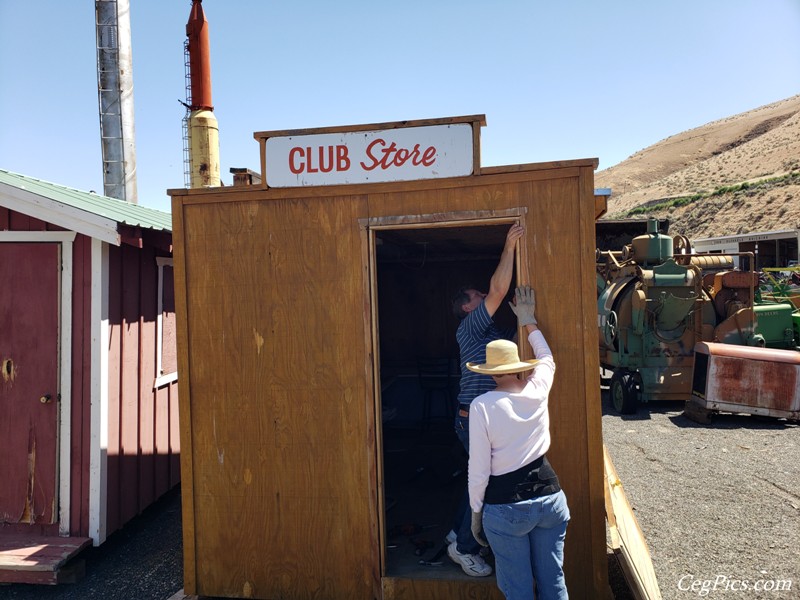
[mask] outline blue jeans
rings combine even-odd
[[[479,553],[481,546],[473,537],[471,529],[471,516],[472,512],[469,502],[468,488],[465,487],[461,497],[457,511],[453,528],[457,535],[457,549],[460,553],[474,555]],[[469,455],[469,417],[464,417],[456,416],[455,423],[455,433]]]
[[[483,524],[486,535],[495,556],[497,584],[507,600],[533,600],[535,583],[538,600],[567,600],[568,596],[563,571],[563,558],[565,534],[570,516],[566,498],[562,491],[546,496],[538,497],[512,504],[484,505]]]

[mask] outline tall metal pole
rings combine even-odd
[[[99,110],[103,167],[104,195],[137,204],[132,55],[129,0],[95,0]]]

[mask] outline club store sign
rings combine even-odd
[[[470,123],[453,124],[374,130],[270,137],[266,139],[265,150],[266,182],[269,187],[292,187],[400,181],[465,176],[473,173],[473,129]]]

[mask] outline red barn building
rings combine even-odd
[[[171,217],[168,213],[0,170],[0,329],[0,581],[57,582],[59,567],[78,549],[90,543],[97,545],[179,482],[179,444]]]

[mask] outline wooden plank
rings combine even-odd
[[[82,559],[74,558],[81,550],[91,544],[91,539],[84,537],[48,537],[28,535],[0,535],[0,583],[17,583],[54,585],[60,583],[74,583],[85,575],[85,563]]]
[[[619,560],[626,580],[636,600],[660,600],[661,596],[648,548],[642,531],[634,515],[607,449],[604,445],[603,450],[606,484],[608,488],[614,517],[609,519],[609,526],[615,524],[612,540],[618,543],[613,549]]]
[[[121,526],[120,503],[120,483],[121,439],[120,423],[121,407],[121,389],[122,315],[122,282],[123,278],[121,252],[120,248],[111,246],[109,248],[108,287],[108,401],[107,485],[106,516],[106,535],[109,535]]]
[[[82,579],[85,575],[85,561],[82,559],[73,559],[69,563],[54,570],[38,571],[7,569],[0,569],[0,583],[4,584],[17,583],[39,585],[53,585],[65,583],[76,583]]]
[[[158,291],[158,269],[153,248],[149,247],[138,252],[139,260],[139,298],[140,316],[138,320],[139,336],[139,354],[138,358],[139,390],[138,470],[138,506],[140,511],[151,504],[158,496],[155,489],[155,442],[157,423],[155,418],[156,406],[156,393],[153,387],[156,376],[156,356],[158,351],[156,329],[158,306],[157,299]]]
[[[483,579],[476,578],[467,582],[460,580],[434,579],[427,580],[385,577],[382,581],[383,592],[382,600],[417,600],[421,599],[430,600],[503,600],[504,596],[498,588],[494,577]]]
[[[189,311],[187,299],[188,287],[186,280],[186,246],[184,216],[185,209],[178,200],[172,199],[173,240],[173,260],[175,283],[176,328],[178,351],[178,369],[181,374],[181,390],[180,399],[170,397],[170,409],[174,410],[175,402],[179,400],[182,419],[170,419],[171,447],[175,452],[172,437],[173,427],[178,426],[180,440],[178,449],[180,460],[182,487],[181,493],[184,581],[186,594],[197,594],[197,549],[195,533],[194,476],[193,467],[192,412],[190,403],[192,382],[190,366],[190,348],[188,330],[189,319],[194,317]]]
[[[473,168],[472,175],[477,176],[481,174],[481,151],[480,140],[481,126],[486,124],[485,118],[481,121],[473,121],[472,124],[473,146]]]
[[[378,458],[378,454],[383,448],[383,433],[380,370],[381,363],[379,329],[376,325],[377,317],[377,268],[375,250],[376,241],[374,233],[369,231],[363,222],[360,228],[361,248],[361,263],[364,270],[363,283],[363,293],[364,301],[363,312],[365,340],[364,344],[369,350],[366,356],[372,356],[372,360],[365,363],[365,381],[372,382],[371,391],[372,395],[366,402],[368,431],[367,438],[374,441],[374,445],[367,457],[367,466],[370,483],[370,495],[374,494],[369,507],[373,533],[373,546],[371,554],[378,559],[372,561],[373,596],[377,598],[381,596],[381,577],[386,568],[386,527],[384,519],[386,508],[383,461]]]
[[[605,548],[604,527],[601,511],[599,523],[594,514],[593,498],[588,494],[589,480],[587,393],[592,384],[587,381],[587,372],[583,363],[587,354],[594,351],[596,344],[587,346],[584,338],[586,318],[582,301],[563,302],[563,286],[565,281],[583,281],[580,245],[580,208],[581,189],[578,178],[567,179],[559,178],[543,182],[531,182],[520,194],[532,198],[526,221],[527,235],[523,238],[528,248],[532,285],[536,292],[537,310],[540,326],[554,354],[556,369],[554,384],[549,397],[551,444],[548,454],[566,494],[571,514],[565,551],[564,569],[571,595],[601,598],[608,584],[598,583],[596,576],[600,567],[594,560],[599,535],[603,536],[601,550]],[[573,323],[573,327],[563,328],[565,323]]]
[[[603,195],[594,195],[595,204],[594,208],[595,220],[596,220],[603,216],[607,211],[607,196]]]
[[[89,468],[89,457],[91,438],[90,426],[91,354],[91,240],[84,235],[77,235],[73,247],[73,316],[71,398],[72,404],[71,417],[72,421],[70,491],[70,521],[69,530],[71,535],[85,536],[89,535],[89,498],[88,494]]]
[[[267,189],[267,174],[266,153],[266,137],[256,138],[259,144],[260,154],[261,176],[261,183],[257,186],[263,189]]]
[[[32,230],[30,223],[32,218],[25,214],[15,211],[10,211],[9,216],[9,229],[13,231],[28,231]]]
[[[374,230],[387,229],[417,229],[458,227],[488,225],[496,225],[502,223],[514,223],[519,221],[518,217],[526,211],[517,208],[501,210],[461,211],[410,215],[375,217],[364,221]]]
[[[589,167],[593,170],[597,168],[599,162],[597,158],[585,158],[580,159],[518,164],[488,167],[482,167],[481,174],[485,176],[490,175],[514,173],[524,171],[561,170]],[[566,172],[560,174],[554,173],[549,177],[573,177],[574,174]]]
[[[582,377],[584,384],[584,411],[586,423],[586,474],[589,491],[589,504],[588,515],[591,522],[589,533],[593,538],[589,545],[591,550],[590,559],[593,566],[594,589],[609,590],[605,539],[604,514],[605,485],[602,456],[602,421],[599,354],[593,346],[596,341],[596,295],[592,288],[592,282],[596,285],[595,265],[596,231],[594,206],[591,200],[594,196],[594,173],[594,168],[583,167],[578,181],[579,191],[578,207],[580,212],[578,228],[580,242],[579,269],[581,278],[580,293],[583,338]]]
[[[154,450],[155,454],[154,475],[154,487],[156,496],[160,496],[171,488],[170,475],[170,399],[169,386],[163,386],[155,390],[155,429]]]
[[[63,565],[81,550],[91,544],[91,539],[83,537],[50,537],[23,535],[12,535],[2,534],[0,538],[0,571],[12,570],[17,571],[53,571]]]
[[[406,194],[414,192],[423,194],[431,192],[431,181],[436,181],[436,195],[440,197],[443,190],[454,190],[454,200],[460,203],[470,205],[458,193],[474,186],[482,195],[488,186],[502,185],[515,182],[520,183],[537,180],[544,181],[559,178],[574,178],[578,176],[582,167],[594,164],[597,159],[575,161],[562,161],[550,163],[536,163],[499,167],[482,167],[480,179],[471,175],[463,177],[424,180],[328,186],[311,186],[299,188],[278,188],[240,187],[233,191],[250,200],[270,200],[308,198],[324,198],[346,196],[369,197],[372,201],[384,194]],[[189,189],[181,188],[168,191],[186,207],[193,204],[224,203],[231,202],[231,197],[224,188]]]
[[[0,569],[0,583],[19,583],[41,585],[51,585],[57,583],[57,576],[55,571],[21,571],[12,569],[4,570]]]
[[[140,359],[140,271],[139,250],[123,244],[120,248],[122,259],[121,333],[120,388],[121,395],[120,410],[120,451],[118,468],[120,475],[120,527],[140,512],[138,495],[139,481],[138,459],[139,451],[140,383],[139,379]]]
[[[174,382],[169,385],[169,409],[170,413],[169,422],[169,444],[170,450],[169,459],[170,487],[177,485],[182,479],[181,458],[182,454],[181,450],[180,417],[179,387],[178,382]],[[185,382],[180,385],[185,386]]]

